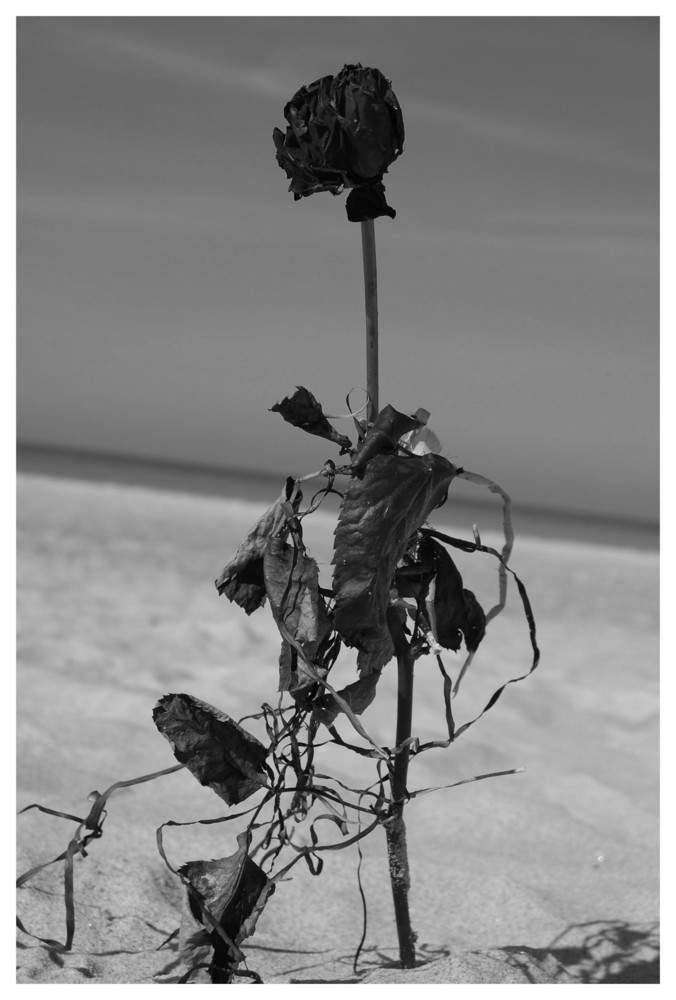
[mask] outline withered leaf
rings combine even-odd
[[[422,426],[421,422],[416,418],[398,411],[388,403],[378,414],[373,424],[368,430],[352,461],[352,469],[359,474],[369,461],[377,454],[392,453],[396,452],[398,440],[405,434]]]
[[[238,835],[238,849],[233,856],[214,860],[188,862],[178,869],[179,874],[190,883],[192,891],[184,885],[183,909],[179,937],[179,952],[183,963],[192,968],[209,963],[212,982],[229,982],[233,971],[242,957],[237,946],[254,931],[257,920],[268,899],[275,889],[275,885],[248,855],[248,842],[247,833]],[[212,916],[232,945],[213,927]]]
[[[433,606],[437,641],[445,648],[455,651],[459,650],[463,637],[468,652],[475,652],[485,634],[486,620],[482,607],[472,592],[464,588],[462,577],[448,551],[434,539],[426,537],[420,547],[421,557],[431,559],[436,570]]]
[[[285,639],[289,634],[300,646],[308,660],[313,661],[319,645],[323,641],[331,627],[319,590],[318,568],[315,560],[304,551],[293,546],[278,538],[272,538],[267,545],[264,558],[264,578],[273,616],[284,637],[280,657],[280,691],[288,690],[293,693],[316,682],[296,648]]]
[[[265,603],[266,595],[263,566],[263,558],[268,540],[284,531],[287,519],[285,508],[286,494],[282,494],[277,500],[261,517],[251,529],[215,582],[219,595],[224,595],[232,602],[237,603],[248,615]]]
[[[357,659],[357,667],[360,675],[366,675],[374,671],[380,671],[385,664],[389,662],[394,654],[394,649],[388,629],[384,626],[364,635],[359,647]]]
[[[279,659],[279,691],[287,691],[295,697],[318,681],[310,671],[296,648],[283,638]],[[315,674],[322,678],[326,677],[330,666],[335,658],[334,652],[335,642],[341,642],[332,630],[332,622],[326,610],[321,594],[319,600],[318,633],[315,641],[304,645],[304,651],[307,658],[312,661]],[[330,662],[326,664],[323,661],[326,656]]]
[[[265,549],[263,568],[266,589],[275,621],[280,624],[303,646],[317,642],[319,629],[319,597],[318,568],[315,560],[304,551],[279,538],[271,537]]]
[[[379,669],[364,674],[357,680],[337,692],[345,701],[356,716],[362,714],[375,698],[376,688],[380,675]],[[313,714],[317,720],[327,726],[331,726],[343,709],[330,693],[314,700]]]
[[[328,421],[319,402],[309,390],[302,386],[297,386],[295,392],[270,408],[272,412],[279,412],[285,421],[314,435],[327,439],[340,446],[341,454],[348,452],[353,448],[350,439],[344,435],[340,434]]]
[[[186,766],[202,785],[208,786],[229,805],[243,801],[267,782],[268,770],[265,761],[267,751],[264,745],[227,715],[210,705],[186,694],[169,694],[159,700],[153,711],[153,719],[159,731],[169,742],[177,760]]]
[[[287,691],[294,696],[299,695],[317,683],[316,677],[311,674],[303,660],[298,654],[297,650],[290,644],[283,638],[279,658],[279,683],[278,688],[279,692]],[[314,672],[322,678],[326,677],[327,671],[317,665]]]
[[[422,456],[381,455],[372,458],[365,467],[362,477],[351,480],[342,503],[335,535],[333,588],[335,593],[334,626],[345,642],[367,653],[380,649],[380,657],[393,655],[386,619],[390,588],[396,566],[406,550],[411,535],[443,499],[456,472],[455,467],[443,457],[433,454]],[[370,662],[370,669],[377,669],[376,662]]]

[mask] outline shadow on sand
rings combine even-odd
[[[503,954],[505,964],[520,970],[526,980],[530,980],[533,966],[552,968],[552,958],[561,970],[556,982],[574,984],[659,984],[660,978],[659,923],[632,925],[623,921],[598,921],[570,925],[546,947],[508,946],[492,949],[491,954]],[[287,981],[298,984],[324,983],[351,984],[363,982],[365,977],[379,969],[398,970],[399,964],[392,956],[376,948],[364,951],[359,970],[348,969],[353,963],[353,956],[342,956],[334,960],[332,972],[324,978],[292,977]],[[415,971],[439,960],[453,955],[453,948],[440,948],[421,954]],[[401,982],[406,982],[407,973],[402,971]],[[311,964],[302,971],[310,972]]]
[[[534,954],[548,954],[553,956],[578,983],[609,984],[631,983],[644,984],[656,984],[660,982],[659,922],[632,925],[623,921],[592,921],[582,924],[570,925],[544,949],[522,949]]]

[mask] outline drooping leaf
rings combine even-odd
[[[287,489],[261,517],[251,529],[215,582],[219,595],[224,595],[231,601],[238,604],[248,615],[265,603],[266,595],[263,566],[263,558],[268,540],[283,533],[287,522],[287,513],[285,508],[289,492]],[[300,499],[300,493],[294,498],[294,509],[298,506]]]
[[[380,670],[372,670],[371,672],[365,673],[354,682],[341,689],[338,693],[356,715],[362,714],[375,698],[376,688],[380,675]],[[343,709],[336,701],[331,693],[315,699],[313,709],[314,717],[320,722],[327,726],[332,724]]]
[[[183,910],[179,935],[179,950],[183,963],[190,967],[209,965],[212,983],[228,983],[242,956],[238,947],[241,942],[252,934],[259,916],[276,886],[248,855],[248,836],[244,833],[237,838],[239,846],[235,854],[229,857],[207,861],[188,862],[178,869],[179,874],[190,883],[191,890],[184,884]],[[214,926],[212,918],[216,921],[221,932]]]
[[[331,441],[339,446],[342,454],[349,452],[352,447],[350,439],[344,435],[340,434],[328,421],[319,402],[309,390],[302,386],[297,386],[295,392],[270,408],[272,412],[279,412],[285,421],[312,434]]]
[[[316,677],[312,676],[307,667],[295,648],[283,638],[279,658],[279,683],[278,688],[279,692],[287,691],[294,696],[299,695],[317,683]],[[326,671],[318,667],[315,672],[321,677],[326,677]]]
[[[395,583],[398,596],[403,599],[413,599],[419,607],[423,606],[436,570],[431,550],[427,551],[421,543],[424,537],[419,531],[412,535],[405,553],[395,572]]]
[[[274,618],[304,647],[317,641],[319,626],[319,603],[318,569],[316,561],[303,550],[295,547],[281,539],[269,538],[265,551],[263,563],[265,585]]]
[[[394,650],[388,629],[383,627],[365,636],[360,648],[358,649],[357,664],[359,675],[366,675],[374,671],[379,672],[385,664],[389,662],[394,654]]]
[[[484,636],[486,627],[486,618],[481,606],[473,593],[464,588],[462,577],[450,555],[446,549],[432,538],[426,537],[420,547],[422,557],[431,559],[436,570],[433,609],[437,641],[445,648],[458,652],[463,638],[468,652],[475,652]]]
[[[476,651],[479,645],[485,636],[486,630],[486,615],[474,593],[467,589],[463,590],[466,605],[465,609],[464,622],[462,629],[467,650],[472,653]]]
[[[317,683],[317,679],[310,671],[296,648],[283,638],[279,659],[279,691],[289,691],[297,700],[309,687]],[[304,645],[305,656],[312,661],[315,674],[322,678],[326,677],[334,659],[333,646],[339,639],[332,631],[332,622],[326,611],[323,600],[320,595],[319,602],[318,635],[315,641]]]
[[[457,469],[449,462],[439,455],[401,456],[380,454],[373,457],[366,466],[362,477],[351,480],[342,503],[335,535],[333,588],[335,593],[334,626],[345,642],[369,655],[368,669],[377,669],[391,657],[393,651],[386,622],[387,607],[395,568],[406,550],[410,537],[445,496]]]
[[[153,719],[159,731],[169,742],[177,760],[186,766],[202,785],[208,786],[228,804],[235,804],[247,798],[267,782],[266,747],[227,715],[210,705],[186,694],[169,694],[159,700],[153,711]]]
[[[373,424],[367,432],[352,461],[352,468],[356,473],[360,473],[371,459],[378,454],[390,454],[396,452],[399,439],[404,435],[422,426],[421,422],[416,418],[398,411],[388,403],[378,414]]]
[[[294,693],[305,687],[316,683],[316,678],[311,674],[297,650],[284,636],[289,635],[298,643],[307,659],[313,661],[318,648],[332,627],[319,592],[319,580],[317,562],[304,551],[293,546],[278,538],[272,538],[267,545],[264,558],[264,578],[273,616],[283,636],[282,649],[280,656],[280,690]]]

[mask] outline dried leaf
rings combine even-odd
[[[184,884],[184,898],[179,940],[179,951],[184,964],[193,967],[209,964],[213,982],[229,982],[233,972],[242,957],[237,946],[254,931],[257,920],[275,886],[248,855],[248,836],[245,832],[238,837],[239,848],[234,855],[216,860],[188,862],[177,871],[191,885],[190,891]],[[212,918],[216,920],[222,934],[214,927]]]
[[[229,805],[241,802],[267,783],[266,747],[223,712],[187,694],[169,694],[159,700],[153,711],[153,718],[159,731],[169,742],[177,760],[186,766],[202,785],[210,787]]]
[[[269,541],[264,558],[264,577],[273,616],[283,636],[290,635],[300,646],[308,660],[313,661],[319,646],[332,628],[319,592],[318,568],[315,560],[303,550],[298,549],[278,538],[274,538]],[[279,690],[294,693],[317,682],[296,649],[283,637],[280,659],[280,683]]]
[[[279,691],[288,691],[298,700],[297,696],[304,695],[309,687],[317,683],[316,677],[312,675],[298,650],[283,638],[279,659]],[[313,663],[315,673],[322,678],[326,677],[331,663],[335,658],[332,644],[339,638],[332,631],[332,622],[326,611],[323,600],[320,594],[319,603],[318,636],[316,642],[305,644],[304,653]],[[330,662],[325,665],[322,661],[328,651]]]
[[[251,529],[223,570],[221,575],[215,582],[219,595],[224,595],[231,601],[237,604],[249,614],[264,604],[266,595],[263,566],[263,559],[268,540],[285,532],[287,520],[286,506],[288,489],[262,516]],[[296,497],[295,507],[300,500]]]
[[[431,454],[424,456],[398,456],[376,455],[367,463],[362,477],[351,480],[341,507],[335,535],[333,588],[335,593],[334,626],[346,643],[363,651],[369,657],[367,669],[377,669],[377,659],[387,662],[393,653],[386,621],[388,601],[395,568],[406,550],[410,537],[421,525],[434,507],[442,501],[456,472],[455,466],[440,456]]]
[[[318,568],[315,560],[304,551],[291,545],[279,538],[270,538],[266,547],[263,564],[264,578],[273,616],[304,648],[317,642],[319,629],[319,609]]]
[[[271,407],[271,412],[279,412],[285,421],[314,435],[319,436],[339,445],[342,454],[349,452],[352,447],[350,439],[344,435],[340,434],[329,422],[324,413],[320,404],[311,392],[303,386],[297,386],[296,391]]]
[[[380,677],[380,670],[375,670],[364,674],[356,681],[348,685],[338,692],[356,715],[361,715],[374,700],[378,681]],[[316,720],[327,726],[331,726],[343,708],[336,702],[333,695],[329,694],[315,700],[313,712]]]
[[[475,652],[485,634],[486,618],[481,606],[473,593],[463,587],[462,577],[453,560],[445,548],[428,536],[420,545],[420,557],[432,560],[436,571],[433,607],[436,637],[439,643],[446,648],[455,651],[459,650],[463,637],[469,653]]]
[[[390,454],[396,452],[399,439],[409,432],[420,428],[422,424],[417,418],[400,412],[387,404],[378,414],[373,424],[369,429],[365,437],[353,459],[352,468],[356,473],[360,473],[371,459],[377,454]]]
[[[380,671],[385,664],[389,662],[394,654],[394,649],[388,628],[381,628],[376,632],[365,636],[357,657],[357,667],[360,675],[366,675],[374,671]]]

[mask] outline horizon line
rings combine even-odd
[[[217,488],[219,480],[230,478],[246,480],[257,484],[260,492],[273,480],[285,478],[283,471],[263,471],[253,468],[225,466],[117,452],[16,440],[16,472],[31,472],[68,478],[68,471],[75,478],[100,481],[110,472],[115,481],[125,483],[135,474],[146,485],[183,492],[222,495]],[[597,527],[600,535],[627,533],[644,536],[652,548],[659,544],[660,521],[655,520],[608,515],[594,511],[582,511],[528,504],[512,499],[512,512],[535,521],[546,520],[560,524],[565,521],[587,536]],[[497,502],[484,497],[462,498],[455,497],[456,506],[478,507],[483,510],[494,509]],[[183,491],[177,481],[181,474],[187,477]]]

